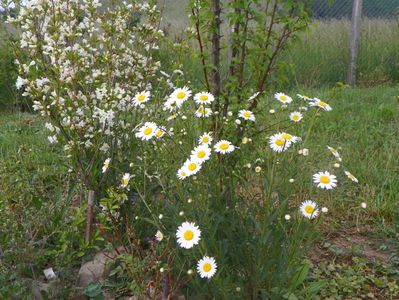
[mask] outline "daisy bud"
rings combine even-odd
[[[162,268],[161,267],[159,271],[162,273],[165,271],[163,267]]]
[[[235,122],[238,126],[239,125],[241,124],[241,120],[237,119],[236,118]]]
[[[306,149],[306,148],[302,150],[302,154],[305,156],[308,156],[309,154],[309,149]]]
[[[302,155],[303,154],[303,150],[298,150],[298,154]]]
[[[190,197],[187,201],[188,203],[192,203],[192,199]]]
[[[236,292],[240,292],[241,290],[241,288],[240,287],[236,287]]]
[[[292,177],[290,180],[289,178],[289,182],[292,183],[295,181]]]
[[[163,214],[159,214],[158,218],[161,219],[163,218]]]
[[[192,275],[193,274],[193,270],[191,269],[190,268],[187,272],[188,275]]]
[[[139,218],[139,216],[135,216],[135,220],[138,220]]]
[[[132,168],[134,165],[133,163],[130,163],[129,166],[130,167]]]
[[[340,166],[340,164],[339,163],[335,163],[334,166],[335,168],[339,168]]]
[[[321,210],[323,213],[327,213],[328,212],[328,208],[326,207],[322,207]]]
[[[274,114],[275,112],[275,110],[274,109],[270,109],[269,112],[270,114]]]
[[[179,216],[183,216],[184,214],[183,210],[182,212],[181,210],[179,213]]]
[[[245,136],[242,140],[242,144],[247,144],[248,142],[248,138],[246,137]]]
[[[365,209],[367,208],[367,204],[364,202],[362,202],[361,205],[362,208]]]
[[[247,163],[246,166],[249,170],[251,168],[251,164],[249,163]]]
[[[162,241],[164,236],[163,236],[162,232],[158,230],[155,235],[156,240],[159,242],[160,242]]]
[[[286,219],[284,220],[288,220],[287,221],[291,219],[291,216],[288,214],[286,214],[284,218]]]
[[[281,106],[282,109],[286,109],[288,106],[285,104]]]
[[[252,141],[251,137],[250,139],[249,137],[248,142],[251,143]]]
[[[184,120],[187,120],[187,116],[183,115],[181,118]]]
[[[227,114],[229,117],[233,116],[233,114],[230,110]]]
[[[260,173],[262,169],[260,166],[257,166],[255,169],[256,174],[257,173]]]

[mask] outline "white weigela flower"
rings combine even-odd
[[[200,228],[194,224],[196,223],[188,222],[183,222],[178,228],[176,233],[177,241],[180,247],[187,249],[189,249],[198,244],[200,240],[201,234]]]
[[[153,122],[145,122],[143,126],[138,129],[138,132],[136,132],[136,137],[141,139],[142,140],[149,140],[153,137],[156,136],[157,129],[157,125]]]

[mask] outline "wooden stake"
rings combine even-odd
[[[89,243],[90,241],[92,228],[93,220],[93,210],[95,199],[95,192],[92,190],[90,190],[88,196],[88,205],[87,209],[86,222],[85,239],[86,243]]]

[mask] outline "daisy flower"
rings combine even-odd
[[[201,144],[210,145],[213,140],[212,136],[210,132],[206,133],[205,133],[199,137],[199,144]]]
[[[292,143],[296,143],[302,140],[300,139],[302,138],[295,136],[294,136],[288,133],[284,132],[282,132],[281,135],[281,137],[287,141],[288,141]]]
[[[187,172],[186,168],[182,167],[177,171],[177,177],[181,180],[183,180],[187,178],[188,176],[188,170]]]
[[[305,95],[297,94],[297,97],[303,100],[307,101],[311,101],[313,99]]]
[[[200,105],[206,105],[210,104],[214,101],[214,97],[211,93],[205,92],[202,92],[195,94],[194,99],[195,103],[196,103]]]
[[[155,239],[159,242],[160,242],[162,241],[164,236],[162,232],[158,230],[155,235]]]
[[[310,200],[305,200],[301,205],[300,207],[300,211],[305,218],[312,219],[317,217],[319,213],[319,209],[317,209],[317,205],[314,201]]]
[[[290,120],[294,122],[299,122],[303,119],[303,115],[299,112],[292,112],[289,116]]]
[[[107,158],[104,162],[102,169],[102,173],[105,173],[109,167],[109,166],[111,159],[112,158]]]
[[[339,153],[335,148],[328,146],[327,147],[328,149],[334,156],[336,158],[340,161],[342,160]]]
[[[195,162],[202,163],[206,161],[209,160],[211,154],[211,150],[208,145],[204,144],[206,145],[200,145],[194,148],[194,149],[191,153],[191,154],[190,160],[197,161]]]
[[[188,87],[184,86],[183,88],[178,88],[170,95],[169,99],[174,99],[176,103],[181,104],[188,100],[192,93]]]
[[[161,127],[157,127],[156,132],[155,130],[155,135],[157,138],[161,138],[165,135],[166,131],[166,128],[162,126]]]
[[[309,105],[312,106],[316,106],[320,108],[321,108],[326,111],[330,111],[332,110],[331,106],[327,103],[317,98],[316,98],[312,99],[312,100]]]
[[[351,180],[356,183],[357,183],[359,182],[357,178],[352,174],[348,171],[344,171],[345,175]]]
[[[284,104],[287,104],[292,102],[292,98],[289,96],[283,93],[276,93],[274,96],[274,98]]]
[[[187,176],[191,176],[196,174],[197,173],[198,173],[201,168],[201,163],[199,163],[196,161],[189,159],[184,163],[183,168],[187,174]]]
[[[139,127],[137,134],[136,132],[136,137],[139,138],[141,138],[141,140],[148,140],[155,136],[156,134],[157,129],[157,125],[153,122],[145,122],[143,126],[140,129]]]
[[[181,107],[182,103],[177,103],[176,99],[170,98],[164,103],[164,109],[169,111],[172,112],[173,112]]]
[[[317,185],[317,187],[319,187],[323,189],[332,189],[337,186],[337,181],[336,176],[331,174],[327,171],[325,172],[320,172],[313,175],[313,180]]]
[[[255,117],[253,113],[254,112],[252,112],[248,110],[240,110],[238,116],[244,119],[244,120],[248,120],[254,122],[255,122]]]
[[[269,139],[269,145],[272,150],[276,152],[282,152],[286,150],[291,146],[291,142],[283,137],[281,133],[279,133],[272,135]]]
[[[199,274],[201,278],[211,278],[216,273],[217,269],[217,265],[215,259],[212,257],[205,256],[200,260],[198,261],[197,266],[197,271]]]
[[[198,244],[200,240],[201,234],[201,232],[199,228],[195,224],[195,223],[188,222],[184,222],[178,228],[176,233],[177,241],[180,247],[187,249],[189,249]]]
[[[224,154],[229,153],[235,150],[235,146],[231,144],[232,143],[226,140],[222,140],[218,142],[217,142],[214,147],[214,151],[218,153]]]
[[[136,107],[140,107],[142,103],[143,104],[149,101],[150,99],[150,92],[148,91],[142,91],[144,92],[137,93],[134,97],[133,103]]]
[[[212,115],[212,110],[209,108],[203,107],[205,106],[201,106],[196,110],[195,115],[195,116],[199,118],[204,117],[208,117]]]
[[[121,185],[123,188],[126,188],[128,185],[131,177],[129,173],[125,173],[122,178],[122,182]]]

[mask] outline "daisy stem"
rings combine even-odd
[[[268,201],[271,201],[272,189],[274,182],[274,177],[276,161],[276,156],[274,153],[273,156],[271,171],[270,174],[269,184],[268,189],[269,187],[267,198]],[[266,213],[268,208],[267,203],[266,201],[264,204],[265,213]]]
[[[302,145],[303,145],[304,148],[306,144],[306,143],[310,136],[316,120],[317,115],[320,110],[320,108],[318,108],[313,115],[313,117],[312,117],[310,125],[306,135],[304,141]]]

